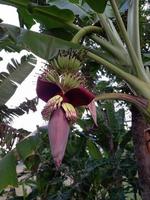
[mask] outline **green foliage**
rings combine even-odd
[[[35,57],[31,54],[27,56],[23,56],[20,63],[14,59],[10,60],[12,61],[12,64],[9,63],[7,66],[7,69],[9,73],[3,72],[0,73],[0,105],[5,104],[13,94],[17,88],[17,86],[15,83],[21,84],[24,80],[31,72],[33,70],[34,66],[36,63]]]
[[[20,8],[16,11],[18,11],[19,18],[20,24],[20,25],[23,29],[24,25],[29,29],[35,24],[35,22],[32,17],[28,10],[26,9]]]
[[[32,10],[31,12],[35,19],[41,23],[42,23],[46,26],[47,30],[49,28],[63,27],[65,23],[66,24],[71,23],[74,21],[74,14],[69,10],[63,9],[59,9],[55,6],[42,7],[40,6],[32,6]]]
[[[0,171],[1,175],[0,184],[0,190],[1,190],[8,186],[17,186],[17,182],[16,165],[16,160],[13,153],[9,152],[11,153],[9,153],[1,160],[0,161]]]
[[[36,107],[38,103],[38,102],[37,98],[33,98],[35,99],[29,100],[27,98],[27,100],[23,102],[17,107],[13,108],[9,108],[5,105],[1,105],[0,108],[0,121],[2,122],[6,121],[5,122],[13,120],[13,117],[16,116],[20,116],[26,113],[29,113],[29,110],[32,110],[34,112],[36,111]]]
[[[21,59],[20,63],[16,60],[15,59],[11,59],[12,64],[9,63],[7,66],[7,69],[10,75],[10,79],[17,83],[21,84],[26,77],[30,74],[34,67],[36,63],[36,58],[31,54],[27,56],[23,56]]]
[[[33,154],[34,154],[33,148],[34,149],[36,150],[37,144],[38,146],[39,140],[38,135],[36,136],[31,136],[28,138],[27,138],[16,145],[17,152],[18,152],[20,157],[21,157],[22,160],[26,160],[27,157]]]
[[[90,6],[93,10],[99,13],[103,13],[103,11],[104,11],[106,6],[107,0],[97,0],[93,1],[91,0],[86,0],[86,1]]]
[[[1,75],[1,81],[0,85],[1,89],[0,88],[1,93],[1,97],[0,102],[2,104],[6,103],[8,100],[14,93],[17,88],[17,85],[12,82],[8,77],[9,76],[4,76],[9,74],[2,72]]]
[[[79,16],[80,20],[82,21],[86,20],[87,21],[86,19],[89,19],[90,21],[91,11],[92,9],[85,3],[80,3],[79,1],[75,2],[71,1],[73,2],[66,0],[57,0],[53,1],[49,1],[50,6],[51,5],[55,5],[59,8],[62,9],[66,9],[71,10],[74,14],[75,16]]]
[[[90,140],[88,140],[87,143],[87,150],[92,158],[96,159],[100,159],[102,157],[101,153],[99,149],[96,145],[94,141]]]
[[[28,157],[28,161],[31,155],[34,155],[39,142],[40,142],[38,136],[29,136],[26,138],[18,144],[17,145],[16,149],[13,150],[8,153],[4,158],[0,160],[0,171],[2,179],[1,177],[0,181],[0,190],[1,190],[8,186],[17,186],[17,176],[16,169],[17,159],[22,159],[25,161]],[[32,159],[29,161],[32,162],[32,166],[30,163],[30,168],[32,168],[35,163],[33,161],[33,156]],[[27,166],[29,166],[29,163],[27,163]],[[37,160],[37,157],[36,158]]]
[[[49,60],[53,57],[58,53],[60,49],[68,49],[72,48],[75,49],[79,48],[79,45],[74,44],[58,38],[52,36],[48,36],[48,35],[35,32],[23,29],[21,29],[15,26],[5,24],[1,24],[0,26],[3,31],[4,29],[7,33],[7,38],[5,38],[5,41],[9,40],[7,39],[15,41],[15,44],[18,48],[25,49],[34,53],[38,56],[44,59]],[[4,36],[2,33],[1,38],[5,37]]]

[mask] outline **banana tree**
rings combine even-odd
[[[0,26],[1,32],[0,44],[2,48],[7,48],[26,49],[32,52],[50,62],[52,58],[56,57],[60,49],[81,49],[85,50],[87,58],[99,63],[99,65],[104,67],[115,75],[123,80],[127,85],[130,92],[128,93],[110,93],[96,94],[95,100],[100,101],[108,99],[117,99],[127,101],[134,105],[132,110],[133,118],[133,134],[136,156],[139,168],[139,172],[141,191],[141,195],[143,199],[149,199],[150,185],[149,179],[150,177],[150,162],[148,149],[149,139],[148,140],[149,133],[148,129],[144,132],[145,127],[148,128],[148,124],[150,120],[150,74],[149,67],[143,65],[140,46],[139,23],[139,1],[117,1],[113,0],[107,1],[101,1],[97,0],[93,2],[89,0],[73,3],[70,1],[47,1],[47,4],[43,6],[36,4],[31,1],[20,0],[8,0],[4,1],[0,1],[0,3],[9,5],[16,6],[22,23],[29,29],[36,20],[49,30],[49,35],[40,33],[36,33],[29,30],[2,23]],[[124,23],[120,11],[122,12],[127,11],[127,24]]]

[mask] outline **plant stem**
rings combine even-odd
[[[137,56],[142,66],[143,63],[142,62],[141,52],[140,43],[139,23],[139,0],[133,0],[135,1],[131,1],[128,10],[127,24],[127,28],[128,34],[133,46]]]
[[[96,26],[85,26],[87,27],[82,27],[84,28],[80,29],[80,31],[78,31],[76,35],[73,37],[72,42],[75,43],[80,43],[80,40],[86,35],[90,33],[94,33],[93,32],[95,33],[98,32],[98,33],[102,31],[102,29]]]
[[[123,49],[118,48],[110,43],[108,41],[96,36],[96,35],[93,34],[89,37],[92,39],[99,45],[103,47],[105,49],[112,55],[119,60],[125,65],[123,66],[127,65],[126,66],[130,64],[125,54],[127,52],[122,52]],[[79,43],[82,38],[89,33],[97,32],[101,32],[101,29],[99,27],[93,26],[88,26],[83,28],[77,27],[75,24],[73,27],[75,26],[76,29],[76,26],[78,30],[79,30],[74,37],[73,36],[72,42],[77,43]]]
[[[96,101],[101,100],[112,99],[119,100],[123,100],[127,101],[131,103],[133,103],[139,107],[140,109],[142,108],[146,109],[147,108],[149,104],[148,100],[138,96],[135,96],[124,93],[103,93],[97,96],[96,97],[95,99]]]
[[[69,28],[75,29],[73,30],[80,31],[81,29],[81,27],[76,25],[72,23],[68,23],[66,24],[70,27]]]
[[[121,77],[125,80],[131,85],[132,85],[135,90],[139,92],[146,98],[150,99],[150,95],[149,90],[150,92],[150,86],[146,83],[135,76],[128,73],[124,71],[118,67],[108,61],[97,55],[91,52],[88,52],[87,55],[91,58],[95,60],[99,63],[102,64],[107,67]],[[97,27],[91,26],[89,26],[80,30],[75,36],[71,41],[78,44],[82,37],[88,33],[95,31],[100,31],[102,30]]]
[[[95,55],[94,53],[88,52],[87,55],[92,59],[105,66],[119,76],[129,83],[135,90],[135,91],[140,92],[140,94],[144,97],[148,99],[150,99],[150,85],[141,80],[135,76],[128,73],[124,71],[118,67],[104,59],[99,56]]]
[[[126,52],[123,52],[122,49],[118,48],[103,38],[101,36],[101,38],[93,34],[91,34],[90,38],[94,41],[99,45],[108,51],[109,53],[122,62],[126,64],[124,65],[128,65],[129,61],[127,59],[125,55]],[[71,28],[78,30],[78,31],[74,37],[73,36],[72,42],[78,43],[82,38],[85,35],[89,33],[94,32],[94,28],[93,28],[94,26],[88,26],[83,28],[80,27],[75,25],[76,24],[69,24]],[[79,35],[77,36],[78,38],[79,36],[78,41],[74,41],[77,40],[73,38],[76,38],[76,35]],[[85,32],[83,31],[82,33],[82,29],[83,29],[87,30]],[[90,27],[93,29],[91,30],[90,31]],[[97,33],[98,29],[97,30],[95,29]],[[99,26],[98,28],[100,29]]]
[[[114,58],[116,58],[127,65],[127,62],[129,62],[126,57],[127,56],[125,51],[123,52],[122,50],[124,49],[120,49],[113,45],[105,39],[103,39],[94,35],[89,36],[98,44],[106,50],[112,55],[116,57]]]
[[[148,121],[150,121],[150,101],[144,98],[139,96],[135,96],[124,93],[103,93],[101,94],[97,96],[96,95],[95,101],[108,100],[108,99],[113,100],[121,100],[129,102],[133,104],[143,113],[147,120]]]
[[[111,20],[110,22],[108,18],[105,18],[107,17],[103,14],[99,14],[98,17],[100,18],[100,22],[106,33],[108,37],[112,44],[119,48],[119,49],[123,49],[124,50],[123,42],[122,42],[120,37],[118,33],[113,25],[112,23],[111,25]]]
[[[116,17],[117,22],[121,32],[122,32],[123,37],[124,37],[125,42],[127,46],[128,51],[131,58],[133,64],[137,72],[138,77],[145,81],[149,83],[150,81],[146,74],[144,69],[142,64],[141,66],[140,64],[134,49],[128,37],[128,35],[123,22],[117,6],[115,0],[110,0],[110,2],[112,6],[114,13]]]

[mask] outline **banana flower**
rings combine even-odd
[[[39,98],[46,102],[46,104],[43,110],[42,109],[42,114],[44,119],[48,120],[48,132],[51,150],[51,153],[55,163],[56,167],[59,168],[62,162],[64,155],[68,139],[70,127],[70,124],[76,121],[77,117],[76,108],[80,106],[88,106],[91,102],[93,105],[93,101],[95,97],[94,93],[89,92],[85,87],[84,88],[78,78],[73,75],[68,75],[64,75],[64,79],[62,82],[62,76],[55,76],[55,82],[54,79],[54,71],[51,70],[49,73],[48,70],[44,75],[44,79],[42,75],[38,77],[36,90]],[[65,78],[69,78],[67,77],[69,76],[70,80],[67,85],[71,85],[74,80],[76,79],[79,84],[75,84],[67,90],[65,90],[66,82]],[[51,74],[51,79],[48,79]],[[47,79],[45,78],[45,74],[46,74]]]

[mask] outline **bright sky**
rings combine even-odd
[[[25,98],[31,99],[35,97],[36,95],[35,89],[36,87],[37,72],[40,67],[42,64],[43,60],[42,60],[38,58],[38,62],[36,67],[30,75],[26,79],[18,88],[15,93],[12,97],[6,104],[10,107],[15,107],[19,105],[21,103],[27,99]],[[44,104],[41,100],[38,106],[38,111],[34,113],[31,110],[28,115],[26,114],[21,117],[19,117],[15,118],[13,123],[12,126],[16,128],[23,128],[30,131],[34,131],[35,130],[37,125],[44,125],[45,123],[42,118],[40,113],[42,108]],[[3,21],[3,23],[7,23],[13,25],[19,26],[18,17],[17,13],[15,8],[10,6],[0,5],[0,17]],[[20,57],[25,54],[26,54],[26,51],[22,51],[21,54],[15,53],[8,53],[4,51],[0,51],[0,57],[3,57],[3,61],[0,61],[0,71],[6,70],[6,66],[9,61],[10,63],[11,58],[14,57],[19,61]],[[31,29],[37,31],[38,29],[38,25],[34,25]]]

